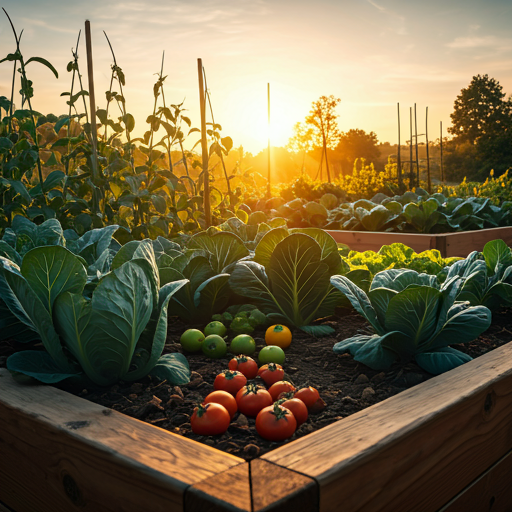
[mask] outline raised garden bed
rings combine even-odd
[[[291,442],[248,462],[240,458],[152,426],[54,388],[43,386],[19,386],[4,369],[0,372],[0,501],[17,511],[121,510],[126,511],[155,510],[218,511],[325,510],[368,511],[507,510],[512,500],[507,478],[512,462],[512,346],[507,344],[457,369],[423,383],[306,436]]]
[[[377,251],[384,245],[395,243],[402,243],[418,252],[436,248],[444,258],[456,256],[465,257],[474,250],[481,251],[487,242],[497,239],[503,239],[510,247],[512,243],[512,227],[499,227],[472,231],[438,234],[401,233],[389,232],[346,231],[330,230],[326,231],[339,243],[347,244],[352,250],[362,251],[369,250]]]

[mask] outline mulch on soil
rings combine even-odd
[[[336,342],[355,335],[370,333],[368,323],[354,311],[341,310],[338,314],[324,323],[334,326],[335,334],[327,337],[315,338],[299,330],[294,330],[292,345],[286,350],[285,377],[298,388],[310,385],[317,388],[326,406],[309,415],[308,421],[299,427],[293,437],[286,441],[277,443],[266,441],[257,434],[255,427],[255,419],[237,413],[226,433],[219,436],[199,436],[193,433],[189,421],[194,408],[213,390],[213,382],[216,375],[227,368],[230,356],[217,360],[209,359],[202,355],[186,354],[192,371],[190,384],[180,386],[172,386],[165,382],[157,382],[147,378],[135,383],[117,384],[102,390],[85,389],[78,392],[79,396],[133,417],[248,460],[253,459],[285,443],[308,434],[420,383],[432,377],[414,363],[396,364],[387,372],[374,371],[363,365],[354,361],[350,355],[335,355],[331,349]],[[492,326],[474,342],[456,347],[472,356],[477,357],[512,340],[511,308],[493,314]],[[170,319],[165,352],[182,352],[179,339],[184,330],[193,327],[176,319]],[[15,350],[27,347],[3,341],[0,345],[0,366],[5,366],[6,357]],[[264,345],[264,329],[253,333],[257,346],[257,353]],[[258,383],[264,384],[257,378]]]

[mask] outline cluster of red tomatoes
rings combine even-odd
[[[250,356],[240,355],[230,360],[228,369],[217,375],[214,382],[215,390],[206,397],[202,405],[196,407],[190,421],[193,432],[199,435],[218,435],[226,431],[237,411],[247,416],[256,418],[256,430],[262,438],[272,441],[280,441],[291,437],[299,426],[308,419],[308,411],[320,398],[317,390],[310,386],[298,390],[289,382],[284,380],[284,371],[281,365],[274,363],[265,364],[259,368],[256,362]],[[266,383],[267,388],[254,382],[248,382],[258,376]]]

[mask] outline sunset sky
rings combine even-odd
[[[512,93],[512,2],[508,0],[433,0],[427,3],[401,0],[193,0],[116,1],[4,0],[0,5],[6,9],[18,30],[24,29],[21,48],[24,57],[39,56],[48,59],[59,71],[59,80],[37,63],[28,65],[27,73],[34,82],[34,108],[44,113],[63,114],[68,110],[60,93],[69,89],[71,74],[65,71],[78,33],[88,18],[92,25],[96,98],[99,108],[104,108],[110,73],[111,55],[102,31],[106,31],[113,45],[119,65],[125,71],[127,108],[136,118],[138,136],[145,130],[145,120],[153,107],[152,87],[165,49],[166,99],[174,104],[184,100],[194,126],[200,126],[197,78],[197,58],[202,57],[211,94],[216,121],[223,126],[223,135],[232,136],[235,145],[256,153],[267,144],[267,83],[270,83],[273,132],[272,145],[285,145],[296,122],[304,120],[313,102],[322,95],[333,95],[342,99],[337,109],[341,131],[357,128],[377,133],[379,141],[396,143],[396,103],[401,103],[403,142],[409,130],[409,107],[416,102],[420,120],[418,130],[423,134],[425,106],[429,106],[429,133],[431,140],[439,136],[439,122],[448,127],[455,97],[475,74],[488,74],[499,81],[507,94]],[[14,40],[6,17],[0,13],[0,57],[15,50]],[[11,63],[0,64],[0,95],[10,96]],[[79,51],[81,70],[86,73],[85,36]]]

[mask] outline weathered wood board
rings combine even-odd
[[[241,459],[142,422],[48,386],[19,386],[5,369],[0,369],[0,501],[20,512],[70,512],[76,510],[96,512],[118,511],[135,512],[146,510],[150,502],[152,512],[183,511],[183,496],[187,487],[245,462]]]
[[[339,243],[347,244],[352,250],[362,251],[371,250],[377,252],[382,245],[388,245],[392,243],[402,243],[412,248],[418,253],[430,249],[438,249],[443,257],[449,257],[456,256],[465,257],[471,252],[475,250],[481,251],[487,242],[497,239],[503,239],[508,245],[512,247],[512,227],[500,227],[471,231],[442,234],[428,234],[381,232],[347,231],[328,230],[327,232]]]
[[[310,435],[265,454],[262,458],[315,479],[320,487],[320,511],[369,512],[436,511],[477,478],[512,448],[512,345],[510,343],[456,369],[434,378]]]

